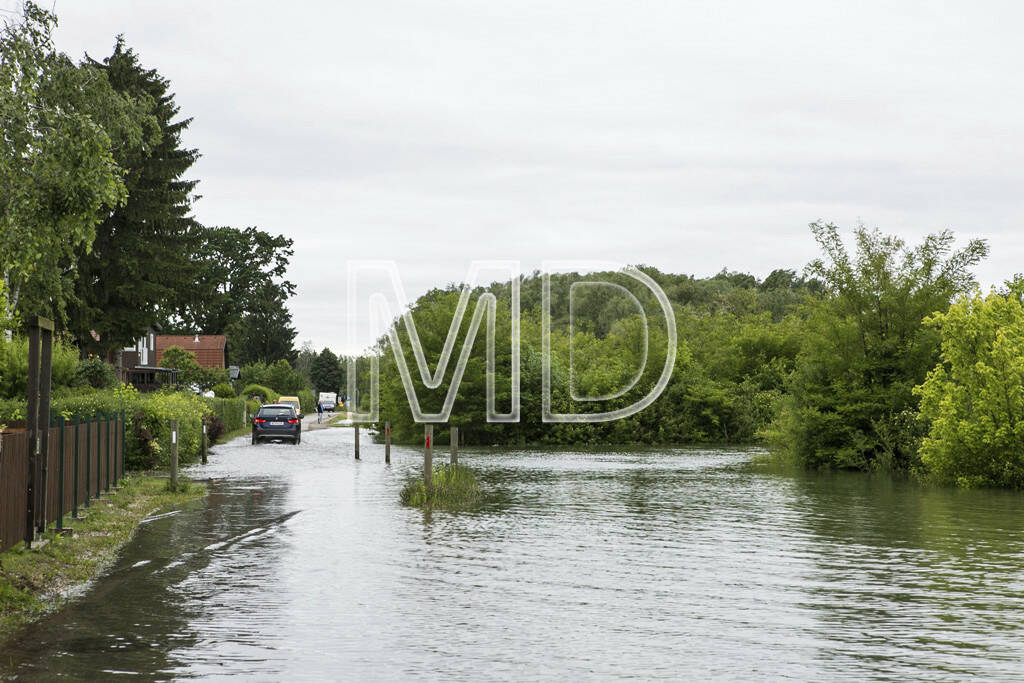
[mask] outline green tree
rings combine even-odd
[[[269,363],[279,359],[295,360],[294,343],[296,331],[292,324],[292,316],[286,305],[287,295],[276,283],[264,282],[255,286],[254,290],[246,294],[240,302],[245,311],[240,318],[231,322],[226,329],[229,347],[233,358],[240,363],[264,362]]]
[[[344,375],[342,371],[340,359],[329,348],[324,348],[313,360],[311,367],[310,376],[314,388],[319,392],[339,392],[344,393],[346,389],[344,385]]]
[[[114,93],[103,73],[89,67],[77,68],[65,54],[54,51],[51,35],[57,17],[27,1],[20,22],[7,17],[0,33],[0,118],[3,134],[0,138],[0,269],[5,283],[7,315],[20,308],[60,317],[70,293],[62,278],[74,270],[76,250],[87,249],[95,237],[95,226],[101,219],[101,210],[119,205],[125,198],[125,187],[111,149],[111,137],[134,144],[144,135],[135,103]]]
[[[253,227],[242,230],[228,227],[206,228],[199,233],[195,256],[199,269],[191,294],[178,313],[177,327],[208,334],[224,334],[233,323],[260,307],[259,296],[268,293],[267,287],[274,287],[278,293],[272,294],[275,301],[283,302],[295,294],[295,287],[285,276],[293,250],[293,240],[280,235],[275,236]]]
[[[821,280],[825,295],[805,305],[802,333],[803,342],[774,433],[775,450],[804,465],[814,467],[910,469],[917,461],[917,442],[906,428],[918,406],[912,388],[922,382],[939,357],[938,331],[921,324],[928,315],[946,310],[953,298],[974,286],[970,269],[988,253],[986,243],[974,239],[963,250],[953,251],[954,236],[948,231],[927,236],[920,245],[911,250],[901,239],[861,227],[855,230],[856,253],[850,255],[833,224],[813,223],[810,228],[825,255],[808,265],[808,273]]]
[[[318,355],[315,350],[311,341],[306,340],[297,351],[294,369],[303,376],[308,386],[312,387],[316,385],[312,381],[311,375],[313,362]]]
[[[188,386],[195,386],[202,390],[207,390],[216,385],[228,381],[228,370],[222,369],[204,368],[196,361],[194,353],[177,346],[171,346],[164,350],[161,359],[161,366],[167,368],[178,370],[177,383]]]
[[[87,57],[84,67],[104,75],[114,89],[128,100],[146,103],[149,113],[147,134],[141,139],[115,140],[114,160],[126,170],[124,180],[128,193],[126,202],[111,212],[96,228],[96,236],[89,248],[78,246],[74,298],[70,307],[69,326],[81,344],[103,351],[128,345],[158,319],[160,309],[173,311],[195,280],[197,270],[191,258],[199,227],[190,216],[192,193],[197,181],[182,178],[199,156],[196,150],[183,148],[181,138],[192,119],[175,120],[179,112],[168,80],[141,65],[136,54],[118,37],[112,55],[99,62]],[[97,332],[101,340],[94,344],[90,331]]]
[[[939,480],[967,487],[979,486],[1024,487],[1024,302],[1024,279],[1017,277],[1005,293],[991,293],[985,297],[977,292],[956,302],[944,313],[939,313],[929,318],[928,325],[941,331],[941,359],[917,391],[921,398],[921,418],[929,430],[921,445],[921,458],[928,471]]]
[[[301,374],[294,370],[286,359],[281,358],[268,365],[264,376],[266,385],[283,395],[294,395],[307,388],[306,380]]]

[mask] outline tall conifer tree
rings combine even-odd
[[[126,172],[127,202],[113,211],[97,228],[91,250],[79,252],[74,302],[69,308],[69,326],[83,345],[103,351],[129,344],[151,325],[178,306],[184,291],[194,279],[196,264],[191,257],[201,228],[190,214],[196,181],[184,177],[199,156],[197,150],[183,147],[181,138],[192,118],[176,119],[179,113],[169,81],[152,69],[144,69],[135,53],[119,36],[112,55],[100,62],[87,57],[85,63],[105,71],[113,88],[150,107],[155,127],[140,145],[115,140],[114,158]],[[94,342],[93,330],[100,338]]]

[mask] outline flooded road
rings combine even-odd
[[[867,475],[780,475],[750,464],[751,453],[720,450],[581,452],[468,451],[460,457],[478,470],[489,497],[482,509],[471,513],[430,515],[398,505],[398,489],[422,460],[418,450],[395,448],[391,467],[384,466],[382,449],[363,437],[361,462],[352,460],[352,430],[330,429],[305,434],[301,445],[250,446],[244,439],[217,448],[208,465],[188,474],[216,479],[209,496],[191,507],[147,521],[111,571],[68,608],[31,628],[2,655],[0,671],[19,680],[151,680],[236,678],[246,680],[401,680],[413,677],[445,681],[653,679],[876,679],[960,680],[972,674],[991,679],[1024,678],[1024,498],[1013,493],[930,490]]]

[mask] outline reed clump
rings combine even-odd
[[[471,468],[460,465],[443,465],[433,468],[432,485],[428,491],[422,476],[409,480],[401,490],[400,497],[402,504],[412,507],[453,510],[469,508],[479,504],[482,494],[481,489],[475,474]]]

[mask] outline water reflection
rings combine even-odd
[[[921,489],[913,483],[853,475],[804,477],[799,498],[794,500],[799,518],[816,537],[817,550],[813,555],[818,577],[815,585],[808,588],[806,605],[815,611],[820,622],[819,632],[830,640],[819,652],[823,665],[839,672],[852,665],[880,676],[930,671],[955,678],[982,673],[988,678],[996,678],[1022,674],[1021,648],[1024,619],[1020,560],[1024,535],[1020,495],[1001,491],[958,491]]]
[[[84,598],[34,628],[4,656],[11,673],[27,678],[105,679],[120,669],[144,680],[228,676],[269,680],[367,679],[515,680],[730,678],[961,678],[971,672],[995,679],[1020,672],[1022,502],[1017,494],[923,490],[908,483],[861,476],[792,476],[751,466],[749,452],[713,450],[596,452],[470,451],[461,456],[479,470],[487,496],[481,509],[456,515],[403,509],[397,502],[398,489],[421,460],[416,450],[396,448],[389,468],[374,445],[363,445],[363,461],[353,461],[348,429],[309,433],[301,446],[221,447],[203,472],[219,480],[208,499],[191,509],[147,523],[113,570]]]

